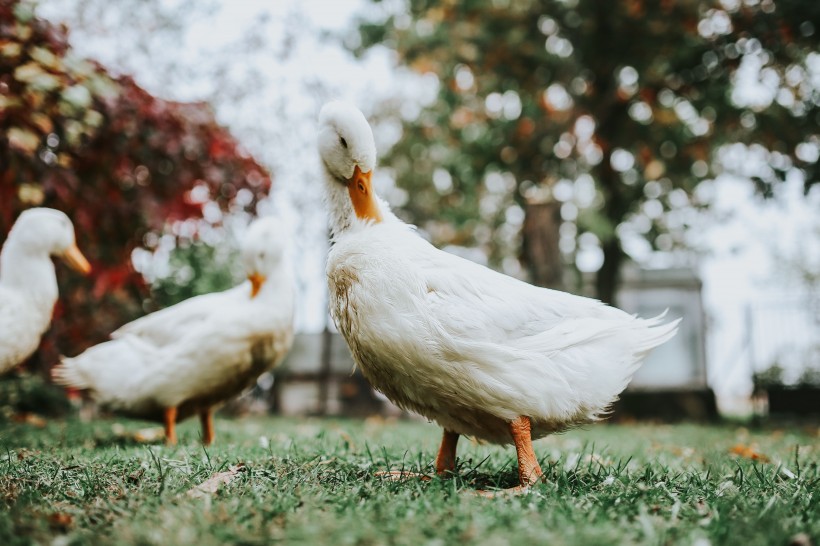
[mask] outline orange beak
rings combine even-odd
[[[257,296],[262,286],[266,280],[265,276],[258,273],[253,273],[248,276],[248,278],[251,283],[251,299]]]
[[[91,265],[75,244],[72,244],[62,255],[62,257],[71,268],[85,275],[89,274],[91,271]]]
[[[347,185],[350,197],[356,214],[359,219],[366,220],[372,220],[377,223],[382,221],[382,217],[375,199],[373,195],[371,182],[372,174],[372,170],[366,173],[362,172],[357,164],[351,178],[347,180]]]

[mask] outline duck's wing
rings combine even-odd
[[[675,334],[680,319],[664,323],[665,312],[654,318],[642,319],[593,299],[530,285],[459,257],[446,253],[428,245],[427,249],[413,257],[427,286],[426,306],[450,339],[468,342],[487,342],[541,354],[549,354],[607,338],[612,346],[620,346],[617,351],[637,360],[651,349],[666,341]]]
[[[135,336],[126,335],[122,337],[93,346],[76,357],[63,357],[60,363],[52,369],[52,378],[57,384],[78,389],[89,389],[98,401],[115,409],[130,409],[130,405],[144,398],[141,390],[160,363],[163,351]]]
[[[427,260],[416,259],[427,288],[421,315],[429,316],[429,337],[439,353],[447,356],[447,366],[458,366],[460,361],[470,363],[462,367],[474,383],[488,387],[487,393],[501,392],[514,394],[496,399],[496,408],[510,416],[519,414],[571,420],[597,417],[625,387],[649,351],[674,336],[680,319],[663,324],[663,315],[650,319],[642,319],[592,299],[532,286],[453,256],[437,251],[425,253]]]
[[[225,291],[202,295],[194,297],[162,310],[147,315],[124,325],[111,334],[112,339],[118,339],[127,335],[138,337],[158,347],[166,346],[174,342],[189,332],[195,331],[212,318],[215,314],[219,314],[222,310],[233,307],[237,301],[249,295],[250,288],[244,284]]]
[[[596,300],[559,291],[536,287],[430,246],[425,251],[414,254],[414,260],[427,287],[426,303],[443,328],[452,336],[508,343],[548,331],[577,320],[584,320],[587,324],[627,320],[632,317],[622,311],[608,306]]]

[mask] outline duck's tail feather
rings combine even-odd
[[[91,387],[87,379],[80,368],[76,363],[75,359],[71,358],[63,357],[60,363],[51,370],[51,378],[56,384],[77,389],[87,389]]]
[[[638,352],[644,354],[672,338],[677,333],[682,317],[666,323],[662,323],[668,312],[668,309],[657,316],[652,318],[642,320],[645,327],[644,334],[641,339],[636,348]]]

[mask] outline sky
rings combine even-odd
[[[293,226],[303,294],[296,325],[300,331],[318,331],[326,322],[324,262],[327,247],[325,217],[322,209],[318,160],[313,143],[316,115],[322,103],[332,97],[353,101],[369,116],[374,104],[389,98],[400,102],[409,112],[435,97],[438,84],[398,69],[390,51],[378,47],[362,59],[355,59],[336,42],[319,39],[322,33],[343,33],[357,16],[372,17],[374,10],[391,10],[402,4],[387,0],[377,7],[362,0],[240,0],[216,2],[217,9],[210,14],[195,13],[187,23],[180,43],[178,33],[164,34],[134,13],[133,23],[124,27],[107,18],[76,25],[75,3],[70,0],[41,0],[39,14],[53,21],[66,21],[71,29],[71,42],[77,54],[97,59],[112,70],[134,74],[139,83],[158,96],[178,100],[210,100],[219,118],[276,176],[276,192],[263,213],[283,214]],[[790,309],[799,293],[795,283],[782,269],[784,257],[803,255],[820,266],[820,189],[804,197],[801,180],[793,177],[777,190],[777,198],[763,203],[747,180],[724,175],[697,190],[710,193],[714,205],[690,235],[691,243],[701,250],[696,266],[703,282],[703,300],[707,316],[707,358],[710,383],[726,404],[751,392],[750,370],[771,362],[785,345],[807,340],[806,317],[797,317],[797,325],[774,336],[760,330],[768,328],[762,321],[750,332],[747,319],[749,306],[773,305],[778,309]],[[741,92],[751,101],[766,93],[752,63],[744,68]],[[375,136],[382,154],[400,136],[395,123],[382,123]],[[251,43],[255,35],[273,38],[249,55],[242,44]],[[385,177],[377,183],[377,191],[390,194],[392,181]],[[240,63],[230,51],[244,51]],[[213,78],[214,66],[221,67],[219,80]]]

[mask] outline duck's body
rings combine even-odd
[[[58,298],[58,289],[55,268],[50,256],[63,256],[72,267],[86,274],[90,269],[88,263],[76,247],[74,240],[74,229],[69,219],[61,212],[50,209],[30,209],[22,214],[12,229],[0,253],[0,374],[10,370],[31,356],[39,345],[41,337],[50,326],[54,306]]]
[[[255,269],[265,278],[257,285],[247,282],[223,292],[199,296],[129,323],[113,333],[112,340],[93,347],[76,357],[64,359],[54,372],[54,379],[62,384],[88,390],[103,407],[125,415],[170,423],[198,414],[203,417],[205,443],[213,439],[212,425],[206,424],[214,407],[252,386],[260,375],[280,363],[291,347],[293,339],[293,280],[289,265],[278,257],[271,267]],[[250,235],[259,242],[249,250],[245,249],[247,260],[255,259],[257,250],[271,245],[265,238],[278,237],[279,233],[253,231],[262,221],[252,226]],[[172,426],[167,432],[169,441],[174,441]]]
[[[391,213],[388,206],[373,194],[370,179],[375,162],[375,148],[367,121],[353,106],[330,102],[320,114],[320,148],[326,172],[326,193],[334,242],[328,258],[327,270],[332,316],[366,378],[393,402],[439,423],[446,430],[435,468],[440,473],[454,470],[456,442],[460,434],[495,443],[514,443],[518,451],[521,486],[525,487],[541,474],[530,440],[599,417],[626,386],[648,352],[674,335],[678,321],[661,325],[661,318],[643,320],[591,299],[530,285],[434,248]]]
[[[292,344],[292,296],[289,292],[282,298],[281,288],[272,284],[278,279],[270,279],[253,300],[249,282],[224,292],[196,297],[126,325],[112,335],[112,340],[92,347],[77,357],[64,359],[54,377],[61,383],[88,390],[102,407],[127,416],[162,421],[166,407],[177,407],[177,421],[202,412],[237,395],[255,383],[256,379],[283,359]]]
[[[594,418],[606,410],[624,388],[648,351],[674,334],[675,324],[658,327],[659,320],[641,320],[597,301],[557,291],[535,287],[435,248],[404,224],[385,214],[385,221],[349,230],[338,237],[329,255],[327,268],[332,315],[366,378],[396,404],[435,421],[447,430],[496,443],[512,443],[507,424],[522,414],[531,418],[533,439]]]

